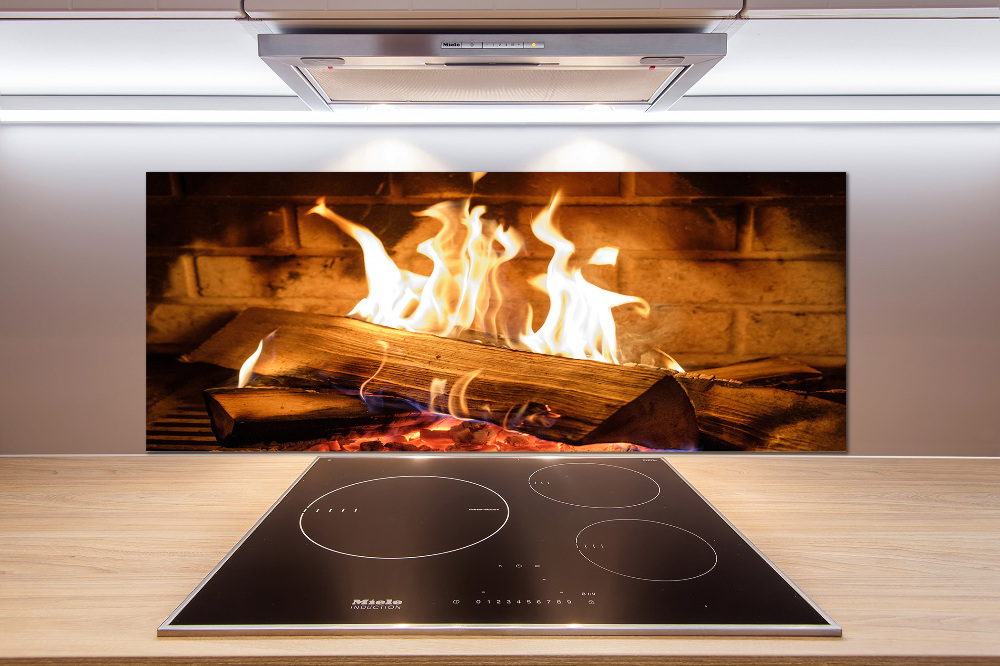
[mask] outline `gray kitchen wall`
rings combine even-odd
[[[579,171],[846,171],[848,175],[848,285],[849,447],[851,455],[1000,455],[1000,421],[996,412],[1000,353],[1000,125],[789,125],[434,127],[184,126],[50,124],[0,126],[0,447],[0,454],[141,453],[144,449],[145,171],[316,171],[320,170]]]

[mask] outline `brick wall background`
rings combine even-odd
[[[617,267],[587,266],[584,275],[599,286],[648,299],[653,310],[646,321],[620,308],[620,340],[635,361],[652,346],[669,352],[688,370],[779,354],[789,355],[820,368],[840,367],[846,360],[846,175],[842,173],[488,173],[474,187],[467,173],[147,173],[147,342],[150,352],[183,353],[192,349],[246,306],[260,306],[345,315],[367,292],[360,247],[324,218],[306,213],[321,195],[338,214],[372,229],[399,266],[427,274],[431,262],[415,253],[417,244],[438,232],[437,223],[412,214],[442,201],[474,196],[471,203],[488,207],[485,217],[519,229],[528,241],[528,253],[504,267],[503,277],[533,306],[539,323],[547,308],[547,299],[522,281],[545,270],[552,251],[531,235],[529,224],[558,188],[563,194],[555,221],[583,258],[604,244],[621,248]]]

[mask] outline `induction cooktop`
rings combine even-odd
[[[642,634],[841,635],[841,629],[768,560],[663,459],[628,456],[568,457],[338,455],[317,458],[158,630],[160,636],[243,634],[316,635],[344,633]]]

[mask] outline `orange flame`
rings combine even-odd
[[[261,355],[265,343],[269,343],[277,333],[276,329],[261,339],[255,352],[248,357],[241,367],[238,376],[238,388],[244,388],[249,382],[252,377],[254,369]]]
[[[369,293],[349,314],[386,326],[453,337],[469,330],[507,339],[510,344],[543,353],[619,364],[613,308],[633,303],[641,315],[648,316],[649,306],[645,300],[605,290],[585,280],[580,269],[569,267],[576,247],[556,229],[553,219],[559,200],[559,192],[530,225],[535,236],[555,250],[546,274],[535,277],[529,282],[548,294],[550,304],[546,319],[538,330],[532,330],[530,306],[527,320],[515,330],[502,305],[504,299],[498,276],[500,268],[520,254],[525,245],[521,234],[484,218],[485,206],[470,207],[470,200],[439,203],[416,215],[437,220],[442,227],[437,235],[421,243],[416,250],[432,261],[432,272],[426,277],[397,267],[373,232],[344,218],[327,207],[323,197],[309,212],[324,216],[357,241],[363,250]],[[598,249],[588,261],[594,265],[615,265],[618,249],[607,247]]]
[[[386,252],[378,238],[368,230],[341,217],[327,207],[322,199],[309,211],[329,219],[362,246],[369,293],[350,313],[377,324],[413,331],[427,332],[443,336],[456,336],[471,328],[494,336],[498,335],[496,316],[502,300],[497,276],[499,267],[516,256],[524,245],[514,230],[505,230],[494,222],[481,219],[485,209],[482,205],[469,211],[467,200],[463,205],[456,202],[440,203],[418,214],[439,221],[442,227],[438,235],[418,245],[418,252],[431,259],[433,266],[430,276],[423,276],[398,268]]]
[[[551,220],[560,196],[557,192],[548,207],[532,223],[531,228],[536,237],[554,249],[554,253],[545,276],[538,276],[531,283],[549,294],[550,306],[546,320],[538,331],[523,337],[521,341],[534,351],[556,355],[618,363],[616,329],[611,309],[629,303],[637,304],[641,315],[649,315],[649,305],[644,299],[622,295],[602,289],[588,282],[579,268],[570,270],[569,261],[575,251],[574,245],[555,228]],[[612,259],[609,248],[602,248],[598,261],[605,263],[616,260],[616,251]]]

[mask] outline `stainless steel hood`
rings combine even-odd
[[[531,106],[602,105],[656,111],[668,108],[727,53],[725,33],[643,33],[569,34],[553,33],[463,34],[393,33],[345,34],[288,34],[259,34],[258,49],[260,57],[314,110],[350,109],[363,105],[398,104],[484,106]]]

